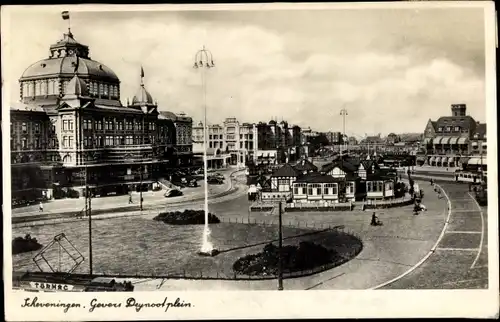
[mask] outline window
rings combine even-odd
[[[123,122],[121,121],[120,120],[117,124],[117,129],[119,130],[123,130]]]
[[[28,145],[27,144],[27,138],[23,138],[21,141],[21,145],[22,149],[27,149]]]
[[[346,193],[349,194],[353,194],[354,192],[354,186],[355,188],[354,182],[348,182],[346,188]]]
[[[39,133],[40,131],[40,124],[39,123],[35,123],[35,133]]]
[[[70,135],[68,143],[68,147],[71,148],[73,147],[73,137],[71,136]]]
[[[25,133],[27,132],[27,123],[23,122],[22,125],[22,132]]]
[[[317,195],[321,195],[321,185],[319,184],[309,184],[308,189],[308,195],[313,196]]]
[[[456,132],[460,132],[460,127],[459,126],[455,126],[454,131]]]
[[[290,181],[287,177],[287,179],[278,179],[277,181],[278,187],[278,191],[282,192],[286,192],[290,191]]]
[[[110,96],[109,95],[109,88],[107,84],[104,84],[103,87],[103,95],[106,97]]]
[[[446,132],[450,132],[451,130],[451,126],[447,126],[446,128]]]
[[[442,132],[443,131],[443,127],[438,127],[437,132]]]
[[[69,120],[68,123],[68,130],[72,131],[74,129],[73,124],[74,126],[74,122],[71,120]]]
[[[62,130],[65,131],[68,129],[68,122],[67,120],[63,120],[62,125]]]
[[[103,84],[98,84],[99,92],[99,96],[103,96],[104,94],[104,88]]]
[[[36,149],[40,148],[40,140],[37,136],[37,138],[35,138],[35,147]]]
[[[338,191],[337,186],[337,184],[335,183],[324,184],[324,194],[327,195],[337,195]]]
[[[69,138],[68,136],[64,136],[63,139],[63,148],[67,148],[69,145]]]

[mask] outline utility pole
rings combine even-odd
[[[143,195],[142,191],[143,189],[142,185],[143,177],[143,167],[141,164],[140,169],[140,188],[139,186],[140,194],[140,209],[142,212],[143,208]]]
[[[279,205],[279,237],[278,258],[278,290],[281,291],[283,290],[283,270],[282,249],[282,203],[280,200]]]
[[[88,178],[88,167],[86,164],[85,169],[85,185],[86,207],[86,213],[88,216],[89,224],[88,222],[89,232],[89,268],[90,274],[92,277],[93,273],[93,268],[92,257],[93,259],[92,250],[92,231],[91,210],[91,196],[89,190],[87,176]],[[88,209],[87,206],[87,201],[88,203]]]

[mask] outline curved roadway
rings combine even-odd
[[[285,280],[284,287],[289,290],[320,289],[385,289],[488,288],[487,243],[487,211],[479,206],[468,192],[467,185],[447,182],[438,183],[445,191],[443,198],[439,198],[428,182],[421,181],[420,186],[425,192],[424,203],[429,210],[418,216],[412,215],[412,206],[381,210],[377,212],[384,225],[379,227],[369,226],[371,212],[297,213],[285,213],[283,220],[284,225],[299,226],[307,222],[310,226],[329,225],[343,225],[347,231],[360,236],[364,244],[362,252],[354,259],[338,267],[312,276]],[[154,280],[136,280],[136,291],[161,290],[264,290],[276,289],[276,280],[255,281],[173,280],[164,281]],[[260,222],[277,223],[276,216],[270,213],[249,213],[245,191],[241,189],[235,193],[210,201],[210,209],[224,219],[256,220]],[[190,208],[202,207],[202,203],[194,202],[189,205]],[[140,215],[140,213],[124,214],[111,215]]]

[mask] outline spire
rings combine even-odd
[[[145,75],[144,74],[144,70],[142,64],[141,67],[141,86],[144,86],[144,84],[143,80]]]

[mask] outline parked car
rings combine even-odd
[[[223,184],[224,182],[223,180],[214,176],[210,176],[212,177],[209,177],[207,181],[208,181],[209,184]]]
[[[183,195],[182,191],[179,190],[175,188],[170,188],[165,192],[164,196],[167,197],[172,197],[179,196]]]
[[[223,180],[225,179],[224,175],[218,172],[213,175],[214,177],[219,178]]]

